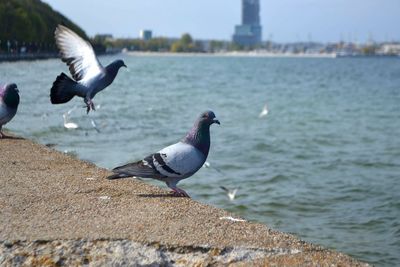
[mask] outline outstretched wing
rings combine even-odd
[[[98,60],[90,43],[84,40],[74,32],[68,28],[62,25],[58,25],[55,31],[55,36],[57,47],[59,48],[62,60],[64,62],[68,65],[71,74],[75,80],[84,83],[87,81],[105,71]]]

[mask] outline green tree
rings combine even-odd
[[[7,40],[14,44],[18,43],[20,45],[34,45],[47,50],[55,50],[54,31],[57,25],[62,23],[76,32],[85,39],[87,37],[83,30],[76,25],[67,18],[58,12],[54,11],[49,5],[39,0],[0,0],[0,37],[2,50],[5,50],[3,46],[7,46]]]
[[[182,35],[180,39],[172,44],[170,51],[173,52],[201,52],[203,51],[202,44],[199,42],[194,42],[194,41],[190,34],[186,33]]]
[[[190,34],[186,33],[182,35],[180,41],[183,46],[186,47],[190,46],[193,42],[193,40]]]

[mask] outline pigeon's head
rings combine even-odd
[[[124,61],[119,59],[114,61],[106,67],[106,71],[109,77],[111,82],[113,81],[116,76],[118,72],[121,67],[127,67],[124,62]]]
[[[118,69],[122,67],[128,68],[127,67],[124,62],[124,61],[119,59],[119,60],[114,61],[114,63]]]
[[[14,108],[15,108],[18,106],[20,99],[19,95],[19,91],[16,84],[12,83],[7,85],[6,86],[3,98],[4,103],[9,107]]]
[[[203,153],[206,158],[209,152],[210,144],[210,126],[215,123],[220,124],[220,123],[216,118],[214,112],[210,111],[204,111],[196,121],[194,125],[182,141],[189,144],[193,145]]]
[[[115,77],[121,67],[127,67],[124,62],[124,61],[119,59],[114,61],[106,67],[108,73]]]
[[[206,111],[202,113],[199,118],[199,123],[202,124],[211,125],[215,123],[220,125],[220,124],[219,120],[217,120],[215,115],[213,111]]]

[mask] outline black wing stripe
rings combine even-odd
[[[150,156],[148,156],[142,160],[145,162],[149,165],[150,165],[150,166],[154,171],[158,172],[153,162],[153,158],[151,154]]]
[[[165,161],[162,158],[160,153],[156,153],[155,155],[154,153],[154,158],[161,166],[164,170],[172,174],[174,174],[181,175],[181,174],[173,170],[173,169],[166,165]]]

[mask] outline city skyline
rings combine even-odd
[[[261,45],[262,41],[262,26],[260,23],[260,0],[242,0],[242,20],[240,25],[235,25],[235,32],[233,36],[233,42],[240,45],[245,46],[252,46]]]
[[[241,1],[224,0],[214,1],[209,0],[197,1],[185,1],[171,0],[167,1],[155,0],[140,1],[136,0],[115,0],[111,2],[102,2],[100,6],[97,1],[91,0],[82,1],[72,0],[67,1],[59,0],[44,0],[44,1],[82,27],[88,35],[111,33],[114,37],[131,38],[138,38],[140,29],[149,29],[153,30],[153,36],[178,37],[187,32],[197,39],[231,40],[234,33],[234,26],[241,23]],[[364,42],[370,39],[381,42],[385,41],[400,40],[400,31],[396,25],[400,25],[400,17],[398,13],[400,9],[400,1],[394,0],[371,0],[367,1],[357,0],[350,1],[340,0],[335,1],[319,0],[299,0],[295,2],[288,0],[274,1],[260,0],[261,8],[260,12],[263,40],[270,40],[278,42],[296,42],[303,41],[332,42],[341,41]],[[93,9],[93,5],[96,5],[96,12],[87,12]]]

